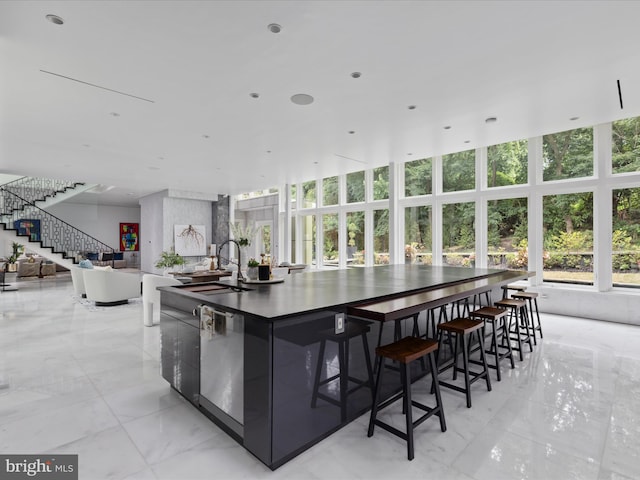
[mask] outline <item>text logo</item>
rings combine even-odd
[[[35,479],[58,480],[78,480],[78,455],[0,455],[0,480],[24,480]]]

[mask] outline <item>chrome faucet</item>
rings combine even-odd
[[[223,246],[229,243],[232,243],[236,245],[238,254],[238,281],[243,281],[244,279],[241,270],[241,250],[240,246],[238,242],[232,239],[228,239],[219,245],[217,255],[219,260],[222,258],[221,253]],[[231,263],[232,263],[230,259],[226,259]]]

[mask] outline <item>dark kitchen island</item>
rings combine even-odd
[[[394,322],[384,322],[406,317],[418,312],[528,277],[527,272],[414,265],[392,265],[376,267],[321,271],[288,276],[282,284],[247,284],[224,281],[193,285],[161,287],[162,374],[175,389],[270,468],[275,469],[367,411],[371,406],[371,391],[368,385],[368,361],[373,357],[381,327],[383,344],[393,341]],[[383,391],[387,396],[400,388],[399,375],[385,375]],[[347,332],[353,327],[358,333],[349,339],[346,333],[335,333],[339,318],[344,318]],[[347,347],[348,375],[340,369],[339,355]],[[411,333],[412,322],[400,322],[405,336]],[[322,382],[335,376],[335,381]],[[344,392],[340,395],[341,381]]]

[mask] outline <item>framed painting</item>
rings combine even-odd
[[[119,234],[120,242],[120,251],[139,251],[139,223],[120,223],[120,230]]]
[[[204,225],[174,225],[174,230],[175,234],[174,238],[175,246],[175,252],[180,255],[185,257],[194,256],[207,256],[207,243],[205,237],[206,233]]]
[[[40,241],[40,219],[21,219],[14,221],[14,229],[17,230],[18,235],[30,237],[29,238],[30,241]]]

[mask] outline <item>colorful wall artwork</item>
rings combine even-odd
[[[120,241],[120,251],[139,251],[139,223],[120,223],[120,231],[119,235]]]
[[[30,241],[40,241],[40,219],[22,219],[14,221],[14,227],[17,231],[18,235],[28,236]]]

